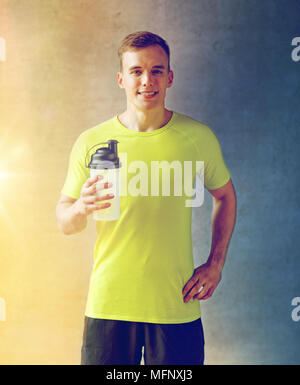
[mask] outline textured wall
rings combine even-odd
[[[6,304],[6,320],[0,323],[0,364],[79,364],[84,311],[96,232],[92,219],[83,233],[67,237],[58,232],[54,217],[55,207],[65,176],[70,149],[78,133],[125,110],[125,94],[117,87],[116,74],[118,67],[117,48],[122,38],[133,31],[149,30],[164,37],[171,47],[171,66],[175,73],[174,83],[168,93],[166,107],[187,114],[211,126],[219,138],[238,195],[238,217],[221,283],[212,298],[202,304],[206,344],[206,364],[299,363],[299,346],[300,322],[293,322],[291,300],[300,295],[299,272],[299,122],[299,79],[300,63],[291,59],[291,40],[300,33],[296,18],[300,10],[299,2],[243,0],[132,1],[93,1],[67,0],[36,1],[1,0],[0,35],[6,42],[6,60],[0,63],[0,294]],[[196,266],[205,260],[210,244],[211,197],[206,193],[204,206],[194,210],[193,233]]]

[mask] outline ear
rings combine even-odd
[[[117,72],[117,78],[119,87],[123,89],[124,88],[123,81],[123,77],[121,72]]]
[[[173,71],[169,70],[171,71],[168,73],[168,81],[167,88],[170,88],[171,87],[173,83],[174,75]]]

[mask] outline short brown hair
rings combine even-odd
[[[120,61],[120,71],[123,72],[122,56],[125,51],[148,47],[154,45],[158,45],[162,47],[166,53],[168,57],[168,73],[170,70],[170,51],[169,47],[167,43],[164,39],[157,35],[150,32],[144,31],[140,31],[129,34],[123,40],[118,50],[118,54]]]

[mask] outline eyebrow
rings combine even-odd
[[[140,66],[133,66],[129,68],[129,71],[136,69],[143,68]],[[165,66],[163,65],[156,65],[151,68],[156,68],[165,69]]]

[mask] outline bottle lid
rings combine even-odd
[[[118,156],[117,143],[120,143],[116,140],[109,140],[106,142],[99,143],[89,149],[88,154],[91,149],[101,144],[108,144],[108,147],[102,147],[97,149],[95,153],[91,157],[91,159],[87,167],[93,169],[109,169],[120,168],[121,164],[120,160]]]

